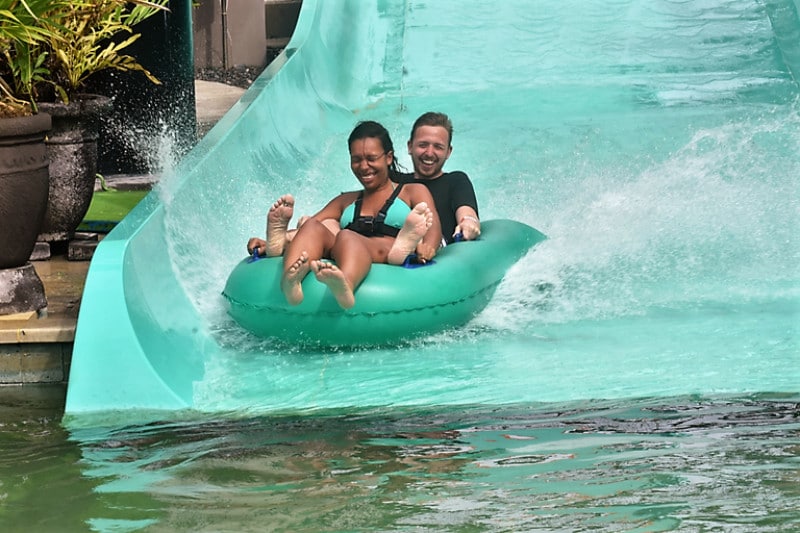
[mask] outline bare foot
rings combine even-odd
[[[270,257],[274,257],[282,255],[287,239],[287,231],[290,219],[293,215],[294,200],[291,194],[287,194],[280,197],[272,206],[269,210],[267,217],[267,235],[266,256]]]
[[[402,265],[407,256],[414,253],[419,243],[423,238],[433,223],[433,216],[431,211],[425,202],[419,202],[412,210],[407,217],[400,231],[397,236],[387,257],[387,263],[395,265]]]
[[[289,268],[283,275],[281,281],[281,289],[284,294],[287,301],[290,305],[297,305],[303,301],[303,293],[301,284],[310,269],[307,252],[303,251],[300,256]]]
[[[312,261],[311,268],[314,270],[317,280],[325,284],[332,293],[340,306],[344,309],[348,309],[354,306],[355,303],[354,294],[350,286],[341,270],[331,263],[320,261]]]

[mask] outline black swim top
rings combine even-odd
[[[358,233],[367,237],[384,236],[396,237],[399,232],[399,228],[386,223],[387,214],[398,196],[403,185],[399,184],[375,216],[361,216],[361,209],[363,197],[363,191],[360,192],[358,197],[354,204],[352,219],[344,228]]]

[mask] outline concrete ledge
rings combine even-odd
[[[103,176],[107,187],[122,191],[143,190],[150,190],[158,180],[160,176],[152,174],[137,175],[129,174],[115,174],[113,175]],[[102,190],[101,180],[96,180],[94,191]]]
[[[0,320],[0,385],[20,385],[38,383],[67,383],[77,320],[77,310],[69,307],[72,298],[71,291],[78,290],[83,286],[65,282],[71,276],[83,279],[88,263],[71,263],[74,272],[67,271],[63,266],[66,262],[62,259],[44,262],[38,265],[49,296],[48,308],[52,308],[52,312],[7,316]]]
[[[67,257],[69,261],[87,261],[91,259],[100,241],[96,240],[76,240],[70,241],[68,251]]]
[[[36,242],[34,249],[30,257],[30,261],[41,261],[49,259],[51,256],[51,249],[49,243],[43,242]]]
[[[67,382],[72,353],[72,343],[32,343],[30,344],[21,344],[0,348],[0,384],[60,383]]]
[[[89,266],[88,262],[70,262],[60,255],[45,261],[33,263],[45,287],[47,298],[46,312],[24,315],[6,316],[0,322],[0,385],[63,384],[67,382],[76,328],[78,306],[85,276]]]
[[[44,321],[38,322],[36,316],[24,321],[7,321],[3,323],[0,332],[0,351],[7,347],[1,345],[16,344],[41,343],[70,343],[74,341],[76,326],[76,320],[71,318],[48,318],[44,326]]]

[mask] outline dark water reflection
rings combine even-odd
[[[0,445],[0,525],[4,531],[678,531],[787,531],[800,527],[800,397],[793,395],[757,395],[735,398],[690,397],[514,406],[488,409],[480,407],[315,413],[302,416],[194,417],[190,420],[66,431],[59,422],[64,391],[52,388],[4,389],[0,395],[3,408]]]

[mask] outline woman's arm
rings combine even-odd
[[[356,200],[359,192],[347,192],[339,195],[330,201],[318,212],[311,217],[317,220],[317,221],[322,222],[327,219],[340,220],[345,208]]]

